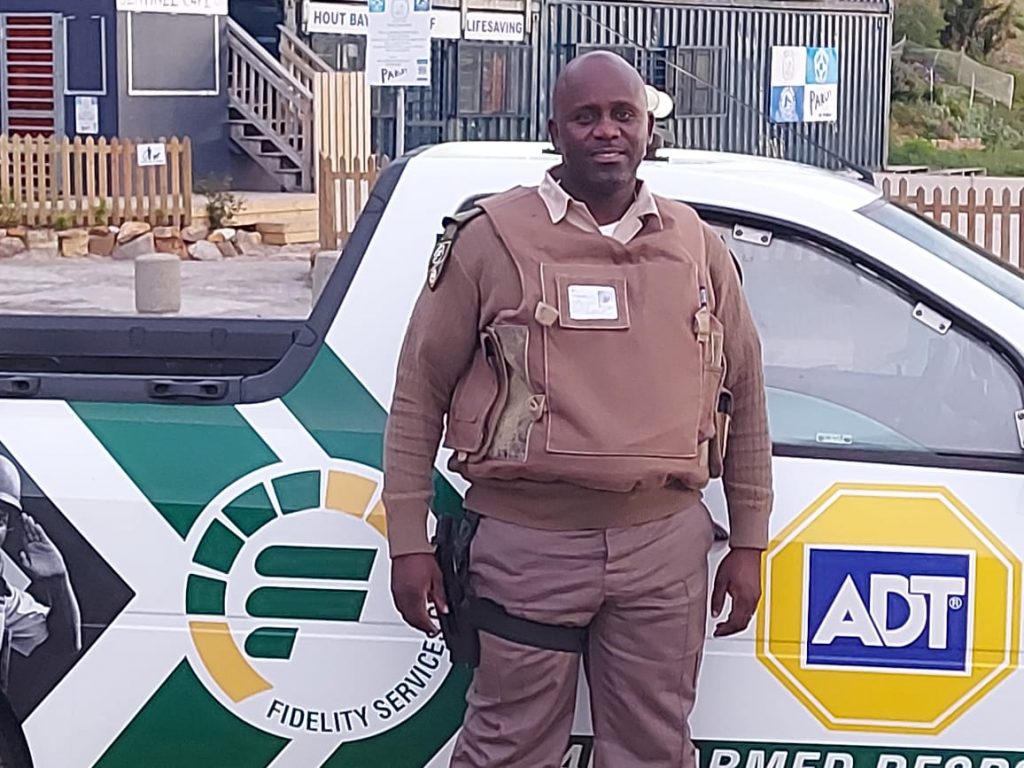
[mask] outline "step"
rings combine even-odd
[[[317,194],[234,190],[234,193],[243,199],[244,207],[240,214],[235,218],[234,224],[240,226],[250,226],[263,222],[278,224],[290,224],[300,231],[310,232],[317,230],[319,218],[319,203]],[[199,224],[205,224],[205,200],[197,194],[193,199],[193,220]]]
[[[287,222],[278,221],[274,222],[260,222],[256,227],[262,236],[263,242],[272,245],[285,245],[315,242],[319,240],[319,227],[318,222],[313,222],[311,227],[308,221],[291,221]]]

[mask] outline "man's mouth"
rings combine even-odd
[[[611,163],[620,162],[626,158],[625,152],[615,149],[602,149],[591,152],[591,158],[598,163]]]

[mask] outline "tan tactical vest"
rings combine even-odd
[[[701,222],[688,206],[658,198],[664,229],[647,226],[627,245],[602,235],[553,224],[537,190],[521,188],[479,202],[518,268],[522,290],[522,303],[499,313],[481,335],[476,357],[454,391],[444,444],[453,450],[450,467],[469,479],[564,481],[602,490],[623,491],[664,485],[669,477],[719,474],[728,414],[717,412],[725,369],[721,323],[714,317]]]

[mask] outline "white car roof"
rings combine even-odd
[[[670,148],[659,150],[659,161],[644,161],[638,173],[660,193],[712,205],[719,204],[799,220],[803,202],[812,203],[817,212],[824,205],[845,211],[856,210],[880,198],[882,192],[852,172],[839,172],[786,160],[723,152]],[[422,150],[416,160],[487,162],[488,168],[515,162],[524,178],[539,181],[544,169],[559,163],[559,155],[550,153],[551,145],[544,142],[507,142],[469,141],[438,144]],[[528,163],[536,166],[536,171],[523,166]]]

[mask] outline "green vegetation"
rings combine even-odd
[[[925,165],[931,168],[985,168],[990,175],[1024,175],[1024,64],[1024,20],[1015,4],[1019,0],[896,0],[893,19],[895,41],[906,41],[905,54],[893,61],[889,165]],[[971,60],[964,62],[970,72],[973,62],[1014,75],[1013,107],[993,101],[981,84],[986,72],[978,70],[978,89],[972,94],[969,78],[958,72],[961,52]],[[935,52],[913,55],[914,46],[945,51],[937,57]]]
[[[209,229],[214,230],[231,225],[235,217],[245,209],[244,199],[230,191],[231,177],[220,178],[211,174],[194,185],[195,191],[207,198],[206,209]]]

